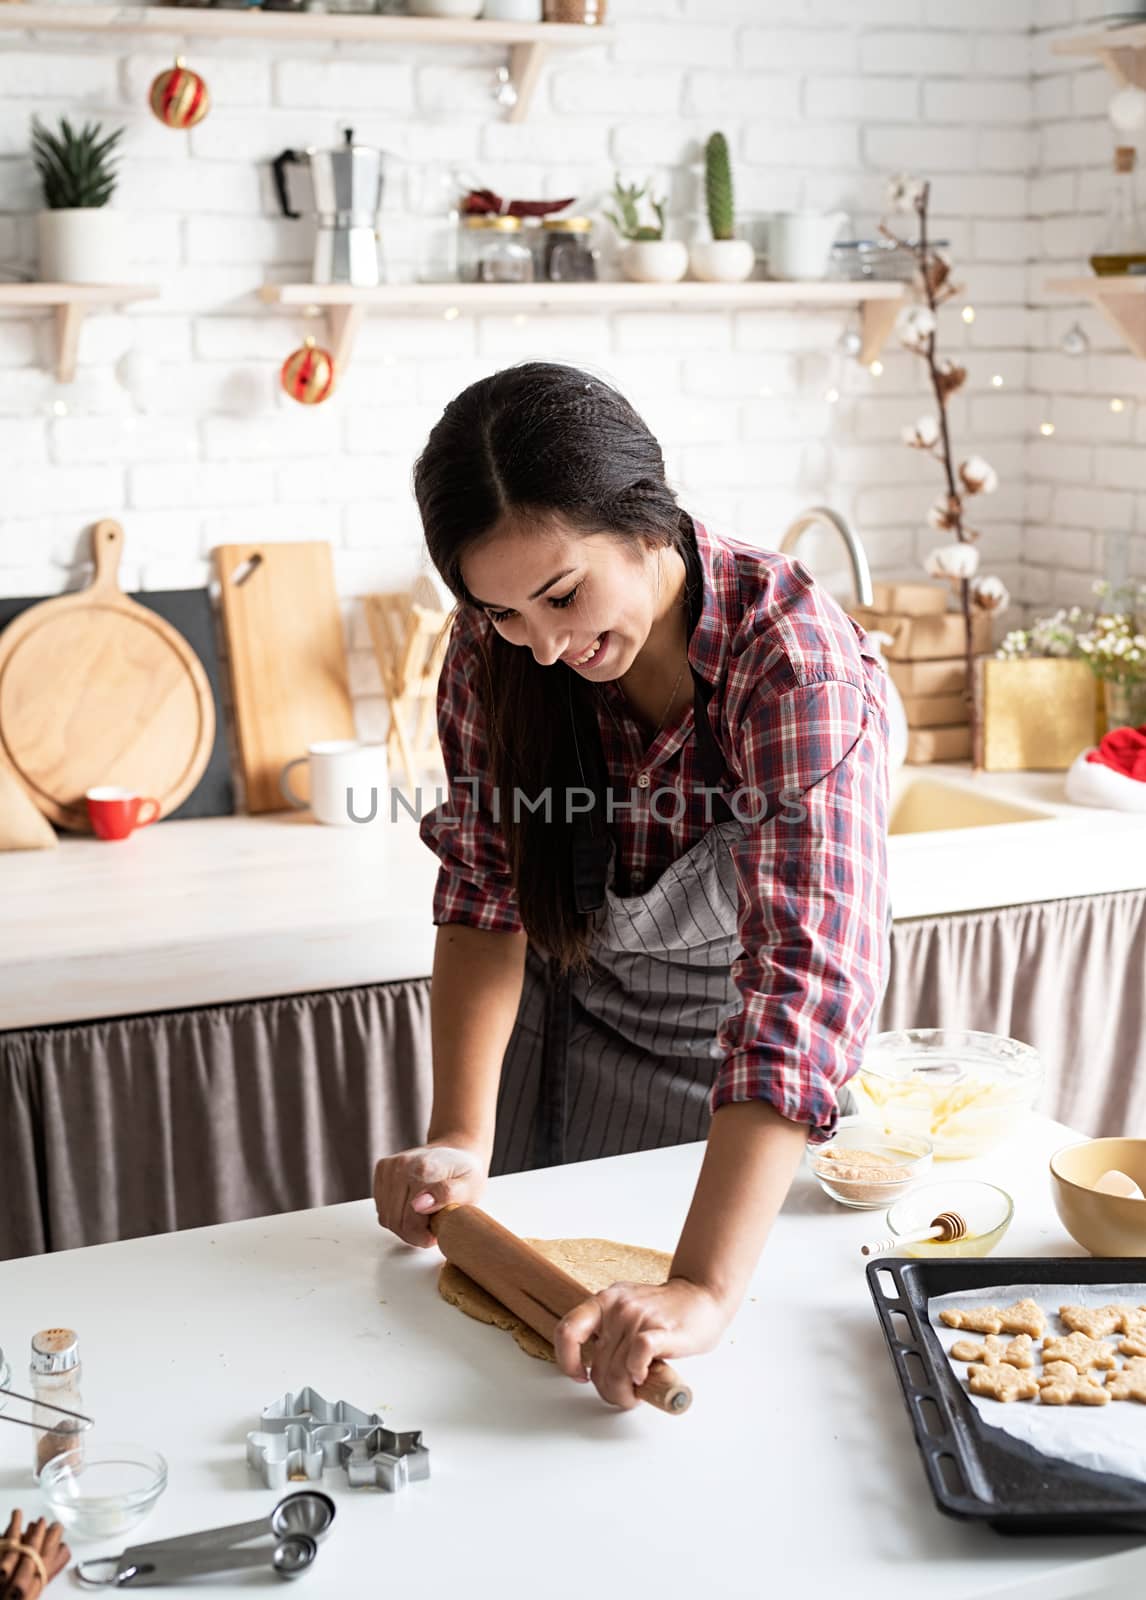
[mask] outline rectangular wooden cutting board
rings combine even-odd
[[[230,663],[238,750],[245,779],[248,809],[254,813],[288,809],[278,783],[284,764],[305,753],[310,742],[356,738],[342,621],[335,588],[331,546],[323,541],[287,543],[256,542],[217,546],[212,550],[220,586],[220,604]],[[305,795],[305,770],[297,787]]]

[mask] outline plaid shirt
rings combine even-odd
[[[777,814],[747,827],[731,847],[739,889],[738,929],[743,952],[731,968],[743,1005],[723,1026],[710,1108],[761,1098],[823,1139],[835,1128],[838,1090],[857,1069],[885,982],[888,920],[886,842],[888,732],[884,674],[861,629],[792,559],[714,535],[695,523],[704,587],[701,611],[688,643],[689,662],[714,689],[707,713],[730,774],[729,786],[780,799]],[[712,825],[693,729],[693,708],[658,734],[649,748],[617,681],[601,683],[600,729],[608,779],[639,800],[613,820],[618,893],[641,893]],[[492,821],[489,780],[451,785],[451,800],[422,819],[421,836],[441,859],[432,919],[501,932],[522,929],[499,829]],[[438,725],[448,775],[480,775],[485,769],[485,739],[476,692],[476,629],[493,627],[480,611],[462,606],[456,619],[438,688]],[[735,814],[749,819],[757,808],[747,798]],[[647,801],[659,791],[655,816]]]

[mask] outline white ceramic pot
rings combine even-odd
[[[841,229],[848,219],[846,213],[789,212],[773,214],[769,225],[768,273],[771,278],[781,280],[815,280],[825,277],[829,269],[831,248]]]
[[[407,0],[408,15],[425,18],[474,19],[482,12],[482,0]]]
[[[744,281],[751,276],[755,263],[755,251],[750,241],[741,239],[695,241],[689,248],[689,263],[692,276],[702,281],[727,283]]]
[[[125,214],[106,207],[46,209],[38,214],[39,249],[40,281],[79,284],[106,284],[123,283],[128,275]]]
[[[486,19],[519,22],[540,22],[542,18],[542,0],[484,0],[481,16]]]
[[[688,250],[684,242],[673,240],[636,240],[627,242],[620,254],[620,263],[624,276],[631,281],[652,283],[681,281],[687,271],[689,260]]]

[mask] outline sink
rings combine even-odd
[[[1052,814],[1014,801],[974,791],[970,788],[932,778],[901,773],[893,781],[888,836],[973,828],[1020,822],[1053,820]]]

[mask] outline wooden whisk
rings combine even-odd
[[[878,1242],[861,1245],[861,1256],[870,1257],[892,1252],[905,1245],[928,1241],[947,1243],[959,1240],[967,1236],[969,1230],[965,1219],[956,1212],[944,1212],[935,1217],[928,1228],[894,1238],[887,1238]]]

